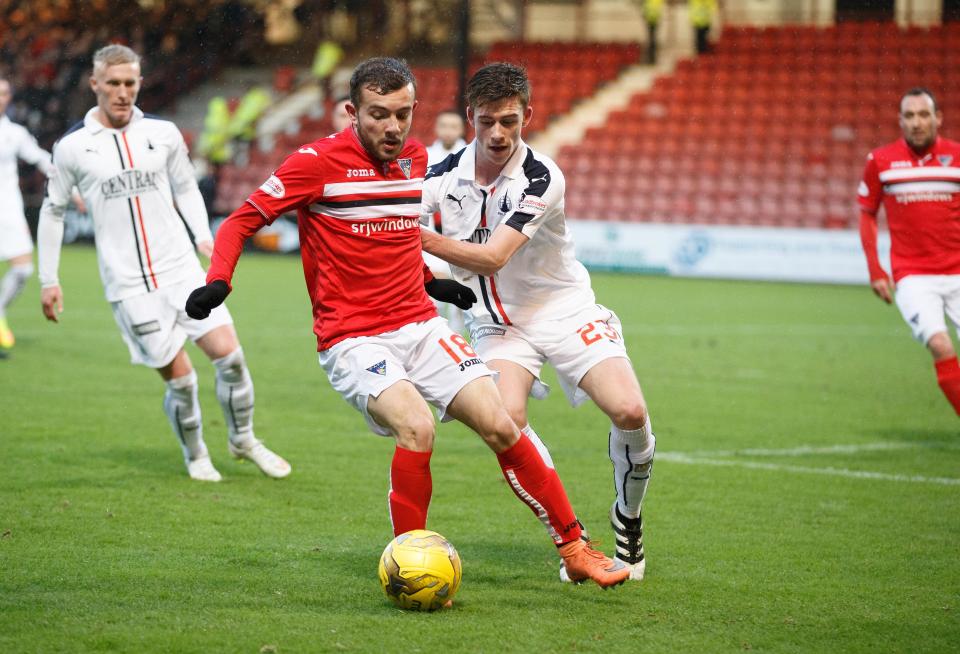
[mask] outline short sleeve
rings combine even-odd
[[[310,204],[322,196],[324,184],[323,163],[319,154],[311,147],[305,146],[289,156],[273,174],[255,191],[246,200],[259,211],[270,224],[281,214]]]
[[[858,187],[858,201],[862,209],[868,213],[874,214],[878,211],[883,195],[883,190],[879,175],[878,166],[872,153],[868,155],[862,179]]]
[[[505,224],[519,231],[529,238],[533,236],[547,218],[562,205],[565,191],[565,180],[558,168],[551,169],[541,164],[538,168],[527,174],[528,180],[528,186],[520,196],[515,211],[506,219]]]

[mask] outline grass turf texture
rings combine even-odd
[[[334,394],[316,362],[308,305],[298,259],[250,255],[242,259],[231,305],[255,382],[257,434],[294,464],[293,476],[278,483],[227,457],[223,419],[214,395],[212,366],[190,345],[199,372],[207,442],[225,481],[210,485],[189,480],[160,404],[163,385],[153,371],[131,366],[101,291],[92,248],[69,247],[63,257],[66,309],[59,326],[43,322],[34,280],[8,316],[19,341],[10,358],[0,362],[0,407],[4,468],[0,485],[0,651],[358,652],[505,651],[949,651],[960,641],[960,485],[893,478],[855,478],[844,470],[933,478],[960,478],[959,423],[938,391],[928,354],[911,339],[896,310],[875,300],[868,289],[594,275],[599,300],[617,310],[651,409],[660,455],[645,508],[648,580],[613,590],[559,584],[555,550],[531,512],[513,497],[485,445],[459,425],[441,425],[433,461],[434,493],[428,527],[447,535],[462,555],[464,578],[454,610],[429,615],[400,612],[380,593],[376,573],[378,555],[391,537],[385,498],[392,442],[367,433],[361,416]],[[555,384],[552,398],[531,404],[532,423],[548,443],[578,514],[610,553],[613,542],[606,516],[612,497],[604,418],[593,405],[572,410]],[[863,446],[835,452],[777,450]]]

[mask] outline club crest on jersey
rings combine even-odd
[[[387,375],[386,374],[386,360],[382,360],[371,367],[366,368],[367,371],[383,376]]]
[[[405,177],[409,179],[411,174],[412,168],[412,158],[404,158],[402,159],[398,159],[397,163],[403,173]]]
[[[512,209],[512,203],[508,195],[504,194],[501,198],[498,204],[499,212],[500,214],[504,214],[508,212]]]
[[[275,198],[280,199],[284,197],[285,193],[285,188],[281,180],[274,175],[271,175],[259,188],[265,193]]]
[[[937,158],[941,165],[945,167],[950,165],[953,160],[953,155],[937,155]]]

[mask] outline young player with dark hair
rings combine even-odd
[[[641,507],[651,473],[655,442],[643,395],[625,348],[619,319],[612,311],[596,303],[588,272],[574,257],[573,242],[563,216],[564,177],[554,162],[523,143],[522,130],[532,116],[530,84],[523,68],[499,62],[479,69],[466,87],[467,117],[476,130],[476,139],[464,149],[430,168],[425,179],[421,214],[426,221],[437,210],[441,215],[442,235],[426,228],[421,232],[424,250],[449,262],[455,279],[469,285],[482,300],[469,311],[466,323],[478,353],[499,375],[497,384],[512,419],[533,442],[540,442],[527,419],[527,397],[544,397],[548,390],[539,378],[544,363],[553,365],[572,406],[591,398],[612,421],[608,433],[609,455],[613,465],[616,496],[609,513],[616,536],[616,557],[630,568],[632,579],[642,579],[645,569]],[[561,568],[561,578],[569,579],[569,571]]]
[[[283,212],[297,209],[305,280],[313,308],[320,363],[336,392],[363,414],[372,432],[396,439],[390,474],[389,508],[395,534],[425,527],[432,490],[430,463],[436,427],[428,403],[436,406],[443,419],[458,419],[476,432],[496,454],[502,470],[514,493],[533,510],[549,532],[574,580],[592,579],[603,587],[621,583],[630,571],[596,551],[581,539],[581,530],[556,471],[548,467],[531,441],[519,432],[504,408],[488,370],[467,343],[439,317],[424,288],[436,298],[468,307],[477,298],[455,281],[432,279],[421,260],[419,213],[426,154],[424,146],[407,138],[416,104],[415,79],[404,62],[388,58],[373,58],[358,65],[351,79],[351,102],[347,107],[355,127],[299,147],[223,224],[217,235],[208,284],[189,295],[187,313],[200,319],[224,300],[245,240]]]
[[[960,365],[945,322],[945,311],[956,329],[960,324],[960,143],[938,136],[943,117],[932,93],[924,88],[912,88],[901,97],[899,109],[899,124],[904,137],[874,150],[869,154],[858,194],[860,206],[860,234],[867,261],[871,286],[875,294],[888,304],[895,302],[916,339],[928,348],[933,358],[938,384],[955,411],[960,416]],[[883,205],[891,237],[892,279],[881,266],[877,251],[877,213]]]

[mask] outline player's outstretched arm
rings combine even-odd
[[[224,280],[216,280],[192,291],[186,302],[185,309],[186,313],[193,319],[201,320],[207,318],[212,310],[223,303],[230,292],[230,288]]]
[[[424,250],[448,262],[483,276],[495,275],[529,239],[521,231],[503,225],[496,228],[488,241],[483,244],[471,243],[444,237],[428,229],[421,229],[421,241]]]
[[[217,233],[211,258],[211,265],[206,278],[207,284],[193,291],[188,298],[185,309],[190,318],[205,319],[212,309],[222,304],[231,290],[230,282],[246,240],[260,229],[266,222],[258,210],[246,202],[242,207],[233,212],[222,224]]]
[[[859,227],[861,242],[866,256],[871,287],[874,293],[888,304],[892,303],[894,287],[893,282],[880,263],[877,248],[878,225],[876,215],[861,210]]]

